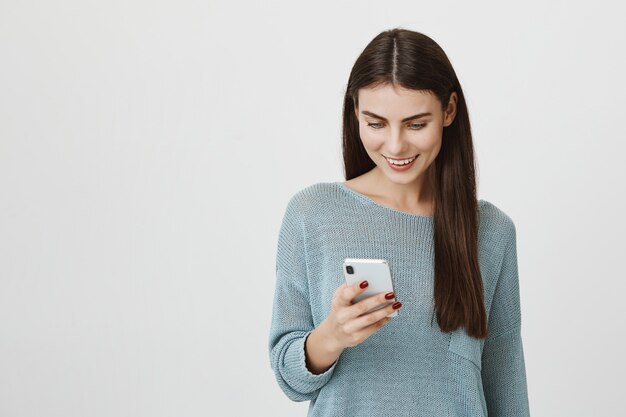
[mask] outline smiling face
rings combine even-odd
[[[457,93],[453,92],[447,110],[442,112],[441,103],[434,94],[421,90],[412,90],[385,84],[371,88],[361,88],[358,93],[358,106],[355,110],[358,121],[361,140],[368,155],[377,166],[373,169],[378,169],[390,182],[398,184],[422,183],[428,168],[437,156],[441,147],[443,128],[452,124],[456,110]],[[411,163],[401,169],[389,162],[387,158]]]

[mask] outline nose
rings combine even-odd
[[[389,155],[394,156],[405,155],[408,148],[408,143],[405,138],[401,129],[396,128],[392,127],[390,130],[390,135],[387,139],[387,147]]]

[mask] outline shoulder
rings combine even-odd
[[[313,215],[315,212],[320,210],[337,198],[338,194],[338,189],[336,184],[331,182],[318,182],[304,187],[298,190],[291,195],[287,204],[287,210],[289,211],[296,212],[303,216],[307,217]]]
[[[288,200],[285,208],[283,212],[282,223],[280,231],[280,236],[294,236],[301,235],[307,228],[306,224],[310,221],[312,216],[319,212],[320,202],[325,201],[326,197],[332,192],[333,183],[315,183],[300,189],[292,193]]]
[[[483,238],[493,243],[497,243],[503,245],[507,245],[516,238],[516,229],[515,224],[510,215],[493,203],[487,200],[481,199],[478,202],[480,214],[479,229],[479,235]]]
[[[306,186],[293,192],[289,198],[283,213],[283,222],[292,224],[305,229],[309,229],[311,225],[315,226],[326,224],[331,219],[338,214],[341,209],[340,199],[342,198],[340,189],[336,183],[328,182],[318,182]]]

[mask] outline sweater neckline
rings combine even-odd
[[[359,200],[363,202],[376,207],[384,210],[388,212],[420,220],[427,221],[433,221],[433,216],[420,215],[399,210],[379,203],[363,194],[360,193],[348,187],[341,181],[338,181],[334,183],[337,187]]]

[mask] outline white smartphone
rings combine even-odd
[[[364,299],[382,293],[394,292],[391,272],[387,260],[379,259],[345,258],[343,268],[345,279],[348,287],[360,281],[367,280],[369,284],[365,291],[360,294],[353,299],[354,304]],[[393,299],[369,310],[367,313],[375,311],[395,302],[396,298]],[[397,317],[398,311],[394,311],[386,317]]]

